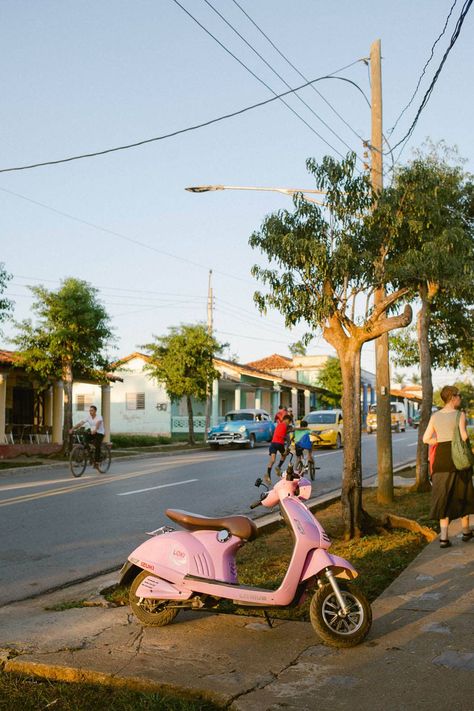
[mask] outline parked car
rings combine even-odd
[[[413,414],[411,418],[411,423],[410,423],[413,428],[416,429],[418,428],[420,423],[421,412],[422,411],[418,410],[413,413]]]
[[[228,412],[225,416],[225,421],[216,426],[211,428],[208,432],[207,442],[212,449],[217,449],[221,446],[228,445],[237,445],[243,447],[254,448],[257,442],[271,441],[275,426],[269,414],[265,410],[248,408]]]
[[[391,420],[391,429],[397,432],[405,432],[407,423],[407,418],[404,404],[399,402],[390,402]],[[377,429],[377,406],[375,405],[370,405],[367,417],[366,431],[369,435]]]
[[[321,410],[311,412],[304,417],[310,430],[321,439],[317,443],[313,443],[313,446],[332,446],[339,450],[343,445],[343,431],[342,412],[339,408],[332,410]]]

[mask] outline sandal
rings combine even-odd
[[[462,535],[462,540],[463,542],[467,542],[472,539],[473,535],[473,533],[471,529],[468,533],[463,532]]]
[[[440,539],[440,548],[447,548],[452,546],[452,544],[450,540],[449,539],[445,539],[447,540]]]

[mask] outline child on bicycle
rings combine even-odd
[[[312,446],[311,431],[308,427],[307,421],[303,420],[300,423],[299,427],[295,428],[294,435],[294,439],[296,459],[296,470],[300,467],[305,452],[307,452],[307,463],[314,463],[312,451]]]

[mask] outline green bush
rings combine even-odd
[[[116,447],[121,449],[143,447],[158,446],[156,445],[168,444],[171,442],[171,438],[161,436],[134,434],[112,434],[111,437],[112,444]]]

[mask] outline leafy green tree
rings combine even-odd
[[[290,353],[292,357],[299,356],[305,356],[307,352],[307,347],[305,343],[301,340],[300,340],[293,343],[289,344],[288,348]]]
[[[361,349],[364,344],[395,328],[407,325],[411,319],[411,309],[408,305],[402,315],[387,317],[386,311],[400,300],[409,289],[388,289],[385,298],[376,306],[369,304],[364,316],[357,317],[356,298],[367,304],[366,294],[384,282],[383,268],[379,263],[383,233],[373,229],[367,216],[373,207],[373,195],[368,175],[355,175],[355,157],[352,153],[340,163],[326,156],[320,165],[310,158],[306,164],[309,172],[315,177],[316,188],[326,193],[327,211],[297,195],[294,199],[294,211],[283,210],[268,216],[259,230],[250,236],[250,245],[265,254],[269,263],[267,267],[254,266],[252,273],[268,287],[267,293],[257,292],[254,298],[261,311],[274,306],[284,315],[286,326],[290,328],[302,320],[306,322],[313,333],[320,328],[324,338],[336,350],[341,367],[343,386],[342,405],[345,433],[345,440],[341,502],[346,537],[359,536],[370,521],[362,507],[360,369]]]
[[[163,383],[170,399],[175,402],[186,398],[189,426],[189,444],[195,443],[193,417],[192,398],[204,400],[212,385],[213,381],[219,377],[219,372],[214,368],[213,359],[223,348],[212,335],[208,334],[206,326],[202,324],[171,327],[168,335],[159,337],[154,335],[155,343],[144,344],[143,348],[151,355],[151,361],[145,367],[155,379]]]
[[[342,374],[339,359],[330,356],[318,374],[317,383],[321,388],[329,390],[331,394],[319,393],[318,398],[324,406],[331,407],[340,407],[343,390]]]
[[[469,324],[471,319],[467,311],[474,299],[473,185],[459,165],[450,165],[451,158],[442,148],[433,149],[426,155],[420,155],[396,173],[393,187],[384,192],[377,215],[379,226],[392,236],[389,275],[396,288],[408,287],[420,305],[417,317],[417,354],[412,337],[403,335],[394,340],[400,355],[399,364],[412,365],[419,362],[423,395],[418,441],[416,476],[416,490],[429,490],[427,447],[421,440],[431,414],[433,392],[431,368],[434,362],[440,365],[459,355],[461,342],[457,337],[463,328],[468,335],[465,345],[472,350],[473,333]]]
[[[11,278],[11,276],[5,269],[4,263],[0,262],[0,324],[6,320],[10,317],[10,313],[13,307],[12,302],[7,298],[3,296],[5,290],[8,282]]]
[[[45,387],[55,380],[61,379],[64,384],[64,420],[63,441],[67,447],[69,429],[72,425],[72,387],[74,378],[86,377],[105,381],[105,369],[110,366],[103,352],[112,340],[112,334],[109,317],[104,307],[98,300],[98,291],[87,282],[73,278],[66,278],[57,291],[50,291],[42,286],[29,287],[36,298],[31,309],[39,316],[36,325],[29,319],[17,324],[18,334],[12,341],[19,349],[23,366]]]

